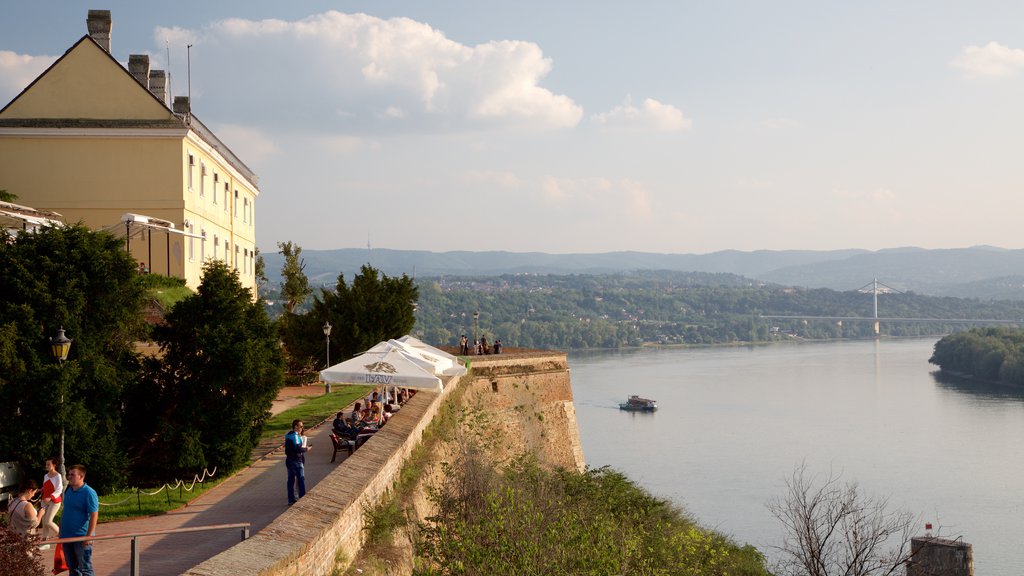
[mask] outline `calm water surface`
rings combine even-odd
[[[769,499],[785,494],[785,480],[802,461],[813,473],[837,472],[872,493],[889,497],[892,504],[922,514],[945,537],[962,537],[973,545],[976,574],[991,576],[1024,575],[1024,388],[939,380],[928,362],[936,339],[793,344],[747,348],[665,349],[570,354],[571,379],[585,457],[589,466],[609,465],[624,472],[652,492],[684,506],[703,523],[767,551],[780,540],[779,525],[764,506]],[[628,413],[617,407],[630,393],[659,400],[656,414]]]

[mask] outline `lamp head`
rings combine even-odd
[[[61,362],[67,359],[72,341],[72,340],[66,337],[63,327],[61,326],[56,335],[51,340],[51,352],[54,358]]]
[[[324,335],[328,337],[331,333],[332,327],[328,320],[322,327]]]

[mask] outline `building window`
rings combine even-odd
[[[214,202],[216,201],[216,193],[218,188],[219,180],[219,174],[214,171],[213,178],[213,185],[211,189]]]
[[[205,193],[205,178],[207,173],[206,168],[205,162],[200,161],[200,197],[204,197]]]
[[[248,199],[246,198],[244,199],[243,200],[243,222],[248,222]]]
[[[216,235],[214,235],[213,246],[213,257],[215,260],[218,256],[219,238],[217,235]]]
[[[230,244],[226,239],[225,241],[224,263],[230,265],[231,263]]]
[[[224,191],[223,208],[224,212],[228,212],[229,200],[229,186],[228,182],[224,182]]]
[[[200,258],[201,262],[205,262],[205,246],[207,235],[205,229],[201,229],[201,243]]]
[[[243,273],[248,273],[248,267],[249,255],[247,247],[246,249],[243,249]]]
[[[235,254],[233,266],[236,271],[238,270],[239,249],[239,248],[236,243],[235,248]]]
[[[234,192],[234,204],[233,217],[237,219],[239,215],[239,193],[237,189]]]
[[[193,190],[193,186],[195,163],[195,158],[190,152],[188,155],[188,187],[190,191]]]

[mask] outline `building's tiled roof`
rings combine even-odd
[[[4,119],[0,118],[0,128],[123,128],[175,128],[184,129],[188,127],[178,118],[162,120],[134,119],[98,119],[76,118],[20,118]]]

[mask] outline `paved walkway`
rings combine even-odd
[[[96,534],[105,535],[180,528],[184,527],[250,522],[250,534],[254,534],[266,526],[287,508],[286,483],[287,478],[283,450],[278,449],[195,499],[187,506],[160,516],[100,524]],[[178,574],[241,541],[241,530],[216,531],[145,537],[139,539],[141,574],[161,576]],[[307,454],[305,470],[307,492],[347,458],[347,452],[340,452],[335,463],[330,462],[333,451],[329,437],[331,423],[327,423],[306,431],[312,451]],[[130,539],[95,542],[93,558],[97,576],[130,575]],[[285,387],[271,409],[275,414],[300,402],[295,396],[318,394],[317,388],[310,386],[301,388]]]

